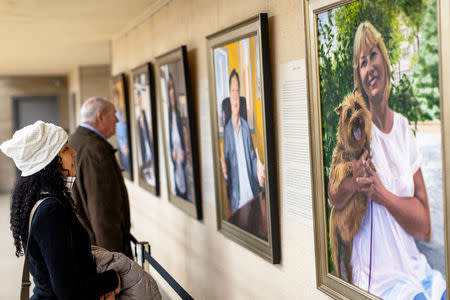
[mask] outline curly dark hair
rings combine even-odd
[[[57,155],[47,166],[38,172],[29,176],[19,178],[14,189],[12,196],[10,219],[10,225],[16,249],[15,253],[18,258],[23,254],[23,243],[28,239],[28,225],[30,213],[32,208],[39,199],[43,198],[42,192],[47,197],[55,197],[70,205],[73,211],[76,212],[76,207],[68,189],[65,185],[64,178],[62,171],[69,171],[62,168],[61,158]]]

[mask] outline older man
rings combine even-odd
[[[100,246],[108,250],[122,252],[132,258],[129,235],[130,225],[130,217],[128,196],[120,168],[114,154],[116,150],[106,140],[115,134],[117,119],[115,113],[115,108],[112,103],[102,98],[94,97],[85,101],[81,109],[81,124],[69,139],[69,145],[78,152],[76,161],[77,177],[73,189],[73,197],[78,207],[78,213],[80,221],[88,231],[92,244]]]

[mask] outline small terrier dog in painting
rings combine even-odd
[[[366,149],[369,153],[368,157],[370,158],[371,128],[371,115],[366,106],[365,102],[361,93],[357,89],[348,95],[336,111],[339,116],[339,124],[337,134],[337,144],[334,150],[330,170],[329,181],[329,187],[332,194],[336,192],[343,179],[353,175],[353,161],[358,160]],[[330,237],[332,256],[337,276],[342,278],[341,259],[341,248],[342,250],[342,261],[347,281],[352,282],[352,267],[350,262],[352,253],[352,241],[360,226],[363,217],[367,210],[367,200],[365,195],[360,192],[356,192],[343,209],[337,210],[332,204],[330,219]],[[375,170],[375,168],[371,162],[371,168]]]

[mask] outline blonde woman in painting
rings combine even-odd
[[[355,35],[354,46],[354,79],[355,87],[362,91],[365,100],[372,115],[372,140],[371,145],[372,161],[376,168],[376,172],[369,167],[370,162],[366,151],[354,164],[353,176],[345,179],[334,194],[330,193],[330,200],[337,209],[342,209],[356,191],[364,192],[369,199],[368,209],[359,229],[353,240],[353,245],[351,262],[353,269],[352,276],[354,284],[384,299],[446,299],[446,283],[439,272],[431,268],[424,255],[420,253],[413,238],[429,241],[431,236],[430,212],[427,193],[421,169],[421,155],[407,119],[389,107],[390,83],[391,74],[390,63],[385,45],[380,34],[370,22],[360,24]]]

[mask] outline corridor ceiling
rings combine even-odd
[[[112,37],[120,32],[150,7],[159,0],[78,0],[74,1],[62,0],[0,0],[0,76],[19,75],[64,75],[80,65],[109,64],[111,59],[110,44]]]

